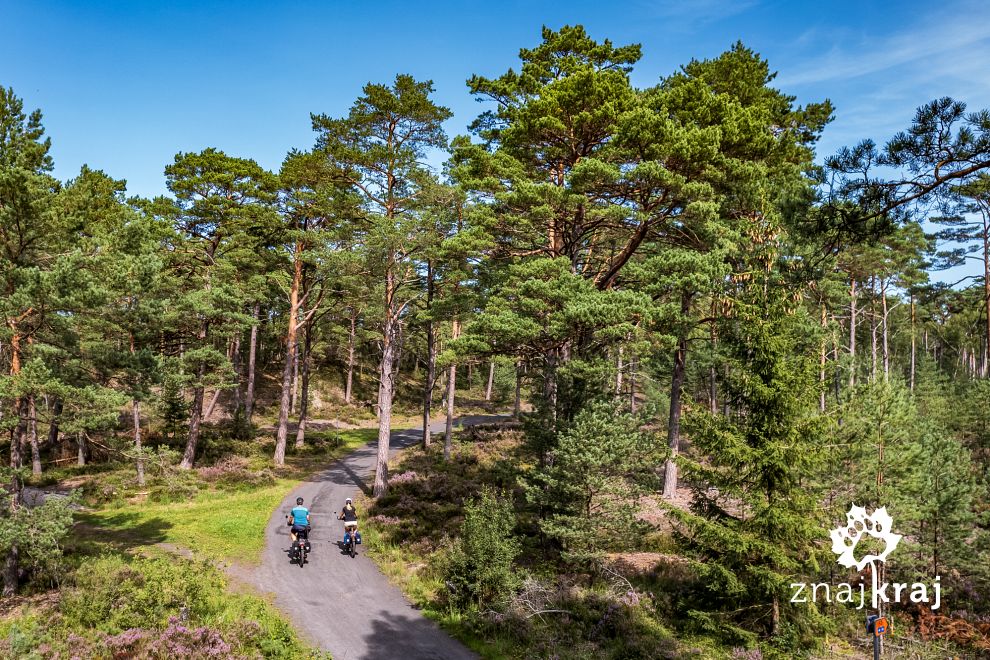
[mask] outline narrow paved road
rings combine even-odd
[[[346,498],[361,490],[370,493],[376,452],[375,441],[339,460],[291,493],[273,514],[266,531],[266,545],[259,568],[254,571],[253,581],[261,590],[274,593],[276,606],[286,615],[302,635],[321,648],[330,651],[336,660],[439,660],[473,659],[477,657],[417,611],[364,554],[364,548],[359,546],[359,555],[352,559],[338,547],[337,541],[342,538],[342,524],[333,517]],[[313,528],[310,536],[312,548],[307,564],[302,568],[288,560],[287,551],[290,542],[285,517],[300,495],[311,512]],[[391,452],[418,442],[421,434],[418,430],[392,431]],[[467,425],[500,419],[480,416],[458,419],[459,424]],[[437,424],[434,431],[442,431],[442,424]]]

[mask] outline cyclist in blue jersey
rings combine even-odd
[[[304,501],[302,497],[297,497],[295,506],[287,517],[287,523],[291,526],[290,534],[293,544],[296,540],[300,534],[304,539],[308,538],[308,533],[311,527],[309,510],[302,505]]]

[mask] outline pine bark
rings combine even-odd
[[[456,364],[452,363],[448,368],[447,386],[446,395],[446,418],[444,442],[444,460],[449,461],[452,451],[452,439],[456,382]],[[456,340],[459,336],[460,330],[460,321],[455,318],[452,322],[452,340]]]
[[[194,463],[200,432],[204,394],[203,380],[206,372],[206,365],[202,361],[197,369],[196,378],[196,385],[193,391],[193,399],[190,412],[189,431],[186,445],[180,465],[181,469],[191,469]],[[200,345],[204,344],[208,336],[209,328],[209,321],[203,321],[198,336]]]
[[[614,392],[615,397],[617,398],[621,396],[623,383],[623,346],[620,345],[617,350],[616,361],[616,374]]]
[[[521,412],[521,386],[522,378],[521,365],[517,361],[516,368],[515,389],[513,414],[514,418],[519,419]]]
[[[885,383],[889,381],[890,364],[889,345],[888,318],[887,281],[882,279],[881,284],[882,316],[882,351],[884,378]]]
[[[871,350],[871,374],[870,383],[876,383],[878,360],[878,340],[877,333],[878,327],[875,302],[876,294],[875,278],[871,278],[870,293],[871,291],[870,310]]]
[[[912,292],[911,297],[911,379],[911,391],[914,392],[914,380],[915,358],[917,339],[914,328],[915,322],[914,295]]]
[[[427,365],[423,399],[423,413],[422,446],[425,450],[431,445],[432,439],[430,425],[433,393],[436,375],[436,340],[432,315],[432,306],[434,295],[434,285],[433,264],[431,260],[427,262],[427,285],[426,308],[428,319],[426,324],[427,346]]]
[[[310,369],[309,367],[312,336],[312,324],[309,324],[305,330],[302,350],[300,354],[301,388],[298,423],[295,442],[296,448],[303,448],[305,440],[305,432],[308,415],[308,407],[310,376]]]
[[[290,412],[295,412],[298,408],[299,371],[300,353],[298,340],[292,358],[292,381],[290,389],[291,394],[290,407]]]
[[[251,327],[249,345],[249,351],[247,369],[247,378],[245,391],[244,408],[245,421],[248,426],[252,423],[252,419],[254,406],[257,347],[260,313],[260,303],[255,303],[253,311],[253,315],[254,321]]]
[[[674,356],[668,425],[668,444],[670,451],[670,455],[665,464],[665,470],[663,496],[667,499],[672,499],[676,494],[678,482],[676,459],[679,451],[680,441],[680,425],[682,408],[681,399],[686,370],[687,342],[687,332],[683,330]],[[682,316],[686,319],[690,311],[691,297],[688,293],[683,293],[681,309]]]
[[[11,498],[9,506],[12,515],[22,503],[23,487],[17,471],[21,466],[21,453],[22,439],[26,429],[27,401],[23,396],[16,400],[15,409],[18,419],[16,426],[11,430],[10,439],[10,466],[13,470],[10,483]],[[2,596],[7,597],[13,596],[16,592],[19,580],[19,551],[15,542],[9,549],[4,563]],[[13,322],[8,321],[9,327],[14,331],[11,340],[11,365],[10,374],[15,377],[20,371],[20,337]]]
[[[28,397],[28,435],[32,459],[32,475],[38,475],[42,474],[42,468],[39,443],[37,427],[37,413],[34,394],[29,394]]]
[[[638,361],[635,356],[630,357],[628,364],[629,370],[630,404],[630,411],[635,414],[636,410],[637,402],[636,396],[637,392],[636,387],[637,383],[636,378],[636,370],[638,366]]]
[[[857,311],[857,299],[856,280],[852,278],[850,288],[850,313],[849,336],[850,365],[849,384],[850,389],[854,388],[856,383],[856,333]]]
[[[203,420],[206,421],[212,416],[222,391],[223,390],[218,386],[212,395],[203,413]]]
[[[294,361],[294,357],[296,353],[298,313],[300,305],[299,299],[302,280],[302,256],[303,246],[301,241],[297,241],[294,248],[293,275],[290,291],[290,304],[287,316],[287,323],[285,357],[283,369],[280,405],[276,431],[274,461],[277,466],[284,465],[288,430],[288,418],[290,413],[292,380]]]
[[[142,451],[142,441],[140,421],[140,405],[139,401],[135,399],[132,403],[133,434],[136,457],[136,462],[137,482],[139,486],[145,486],[145,463]]]
[[[352,398],[352,388],[355,360],[356,326],[356,315],[352,315],[350,319],[350,323],[348,339],[348,348],[347,371],[344,398],[346,404],[351,404]]]
[[[77,434],[77,464],[80,466],[86,466],[88,455],[88,447],[86,435],[84,431],[79,431]]]
[[[50,448],[54,447],[58,442],[60,417],[63,409],[63,403],[61,399],[56,397],[54,401],[47,437],[46,446]]]
[[[387,493],[388,477],[388,463],[390,444],[391,422],[395,381],[394,357],[400,322],[398,301],[396,299],[397,290],[395,264],[393,260],[386,269],[385,286],[385,313],[383,323],[383,348],[379,371],[378,415],[379,423],[378,444],[373,495],[376,499]]]
[[[492,393],[494,376],[495,368],[495,362],[491,361],[489,364],[489,370],[486,389],[485,394],[485,401],[490,403]]]
[[[820,318],[822,330],[822,339],[820,349],[820,365],[819,378],[820,382],[819,405],[820,412],[824,412],[826,408],[826,398],[827,388],[825,383],[826,375],[826,353],[827,347],[825,330],[827,326],[826,306],[822,302],[820,313]]]

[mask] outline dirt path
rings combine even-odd
[[[342,536],[342,524],[334,519],[334,512],[339,511],[346,497],[354,495],[359,489],[370,492],[377,443],[370,443],[341,459],[290,494],[273,514],[266,531],[266,544],[261,564],[249,578],[258,589],[275,594],[275,604],[289,619],[300,633],[320,648],[330,651],[336,660],[381,659],[400,658],[404,660],[459,660],[477,657],[417,611],[364,554],[362,547],[354,560],[344,554],[336,543]],[[311,534],[312,552],[304,568],[288,561],[287,550],[290,543],[285,518],[297,496],[302,496],[311,512],[313,527]],[[418,430],[392,431],[391,446],[393,452],[418,442],[421,434]],[[468,425],[501,419],[490,415],[458,419],[458,424]],[[433,427],[442,433],[442,423]]]

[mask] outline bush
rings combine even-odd
[[[170,618],[182,612],[192,617],[207,617],[214,609],[210,598],[215,594],[223,594],[225,586],[222,576],[208,564],[174,560],[135,558],[129,561],[115,555],[107,555],[81,566],[75,575],[75,586],[65,593],[60,604],[61,611],[69,626],[95,629],[112,634],[117,634],[131,628],[166,626]]]
[[[549,452],[546,463],[528,478],[527,498],[543,512],[540,524],[542,531],[561,546],[563,559],[576,565],[590,568],[607,550],[619,550],[640,537],[644,530],[637,519],[638,497],[656,487],[654,466],[663,461],[664,445],[658,441],[656,435],[642,431],[638,420],[632,415],[619,413],[611,402],[594,403],[580,411],[569,429],[559,437],[557,446]]]
[[[248,459],[240,456],[228,456],[218,461],[215,465],[199,469],[198,473],[203,480],[223,487],[236,489],[241,488],[253,488],[273,485],[276,480],[275,474],[270,469],[252,470]]]
[[[455,541],[442,562],[442,570],[452,603],[462,606],[473,605],[479,607],[506,603],[519,583],[519,578],[513,564],[520,551],[520,543],[514,534],[515,518],[511,502],[505,497],[498,497],[490,488],[485,488],[478,499],[469,500],[464,507],[465,518],[462,529],[462,536]]]
[[[58,580],[62,558],[62,543],[73,523],[72,499],[62,497],[47,497],[41,506],[34,508],[23,506],[12,509],[8,495],[5,510],[9,513],[0,518],[0,554],[6,556],[12,546],[17,545],[20,566],[29,570],[32,578],[38,582],[48,581],[53,583]]]

